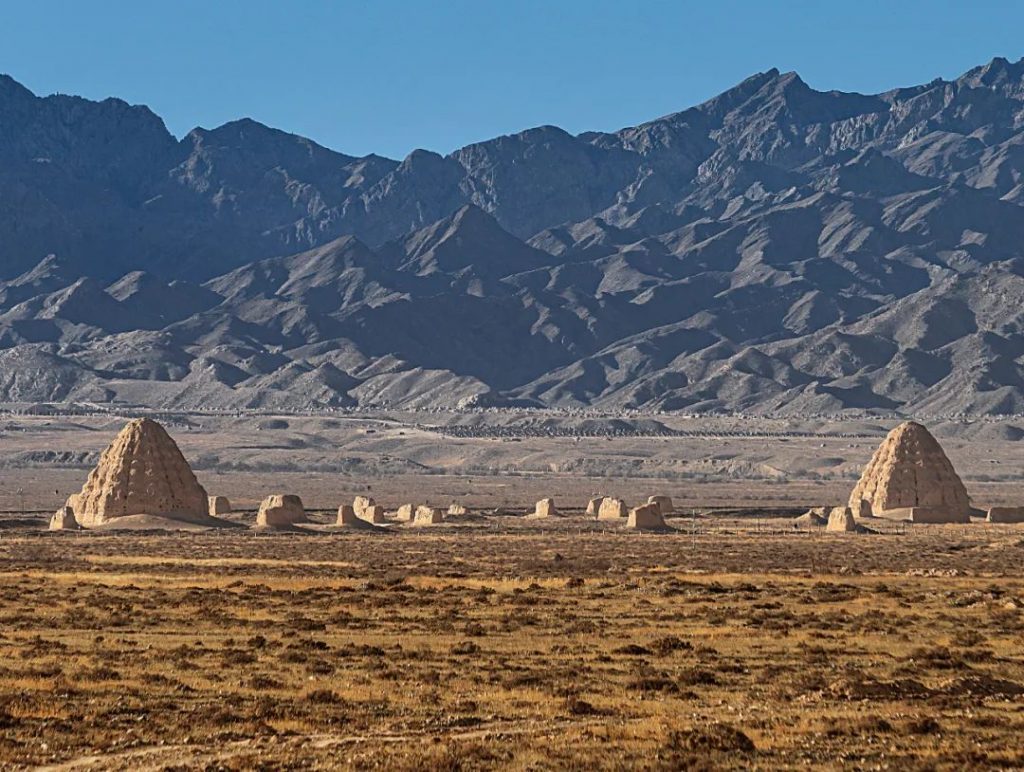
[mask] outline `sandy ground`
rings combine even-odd
[[[262,497],[273,492],[298,493],[310,508],[331,508],[367,491],[390,508],[409,502],[446,506],[456,500],[473,508],[528,507],[542,496],[553,496],[565,507],[582,507],[592,494],[618,495],[634,503],[655,492],[669,494],[683,507],[764,506],[806,507],[844,502],[861,469],[894,420],[778,421],[764,419],[587,417],[514,413],[447,414],[382,412],[320,416],[263,416],[160,415],[209,492],[229,496],[237,508],[254,509]],[[127,419],[127,414],[38,416],[0,415],[0,511],[52,510],[81,485],[91,465]],[[939,421],[930,424],[980,507],[1023,503],[1024,431],[1014,420],[961,422]]]

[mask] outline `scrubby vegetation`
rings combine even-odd
[[[254,537],[248,534],[96,536],[8,532],[0,547],[0,766],[66,763],[92,757],[99,768],[241,768],[294,766],[372,769],[589,768],[835,767],[952,768],[1024,765],[1018,742],[1024,700],[1022,542],[1013,530],[926,528],[912,535],[849,536],[761,533],[730,523],[692,535],[642,536],[563,530],[487,533]]]

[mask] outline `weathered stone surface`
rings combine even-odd
[[[649,498],[647,503],[657,505],[663,517],[673,514],[674,510],[673,503],[671,497],[666,495],[652,495]]]
[[[538,517],[551,517],[556,516],[559,514],[553,498],[548,497],[540,500],[536,504],[533,516]]]
[[[261,504],[257,516],[256,527],[286,527],[300,523],[307,522],[302,502],[298,495],[275,494],[267,497]]]
[[[369,507],[374,506],[376,502],[373,498],[364,496],[356,496],[353,503],[353,508],[357,516],[364,517],[364,511]]]
[[[404,504],[399,507],[397,511],[397,520],[405,522],[413,521],[416,508],[413,504]]]
[[[910,508],[929,508],[937,516],[944,511],[948,519],[940,522],[969,522],[969,500],[965,487],[939,444],[923,425],[913,422],[905,422],[891,431],[875,452],[850,496],[849,505],[853,512],[863,512],[866,502],[874,516],[891,517],[890,512]]]
[[[338,508],[336,525],[341,526],[349,526],[356,525],[362,520],[355,513],[354,509],[351,505],[343,504]]]
[[[386,522],[385,511],[384,506],[374,504],[364,508],[361,517],[364,521],[375,524],[382,524]]]
[[[414,525],[432,525],[439,524],[444,522],[444,515],[443,510],[422,505],[417,507],[413,522]]]
[[[56,511],[52,517],[49,526],[49,530],[77,530],[81,528],[74,514],[72,507],[65,505]]]
[[[604,498],[603,496],[590,499],[586,509],[586,514],[589,516],[597,516],[599,510]]]
[[[986,520],[993,523],[1020,523],[1024,522],[1024,507],[993,507],[988,510]]]
[[[599,506],[598,515],[598,520],[611,520],[625,518],[629,515],[629,509],[623,500],[610,497],[605,497]]]
[[[208,514],[215,517],[232,512],[231,504],[228,498],[223,496],[208,496]]]
[[[629,512],[626,527],[639,530],[665,530],[667,527],[660,510],[657,504],[647,504],[634,508]]]
[[[335,526],[341,528],[352,530],[374,531],[378,530],[374,524],[368,520],[372,513],[373,507],[369,507],[364,510],[364,516],[361,517],[356,514],[353,506],[346,504],[339,506]]]
[[[858,528],[851,508],[847,506],[833,507],[829,515],[826,527],[826,531],[845,532],[855,532]]]
[[[143,514],[186,520],[202,520],[208,516],[208,498],[174,441],[158,423],[146,418],[131,420],[102,454],[99,462],[90,474],[81,492],[68,499],[79,523],[86,527],[98,525],[120,517]]]

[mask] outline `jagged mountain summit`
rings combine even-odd
[[[445,156],[420,150],[400,162],[375,156],[355,158],[245,119],[175,139],[148,108],[58,95],[40,98],[4,75],[0,84],[0,401],[114,401],[165,407],[298,409],[355,406],[510,405],[799,414],[868,410],[924,414],[1019,413],[1024,404],[1024,63],[997,59],[958,78],[871,95],[815,91],[794,73],[762,72],[701,105],[622,131],[572,134],[546,126],[472,145]]]

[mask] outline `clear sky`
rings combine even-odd
[[[760,70],[795,70],[814,88],[873,92],[955,76],[998,55],[1014,60],[1024,57],[1024,0],[859,0],[855,2],[786,0],[617,0],[321,0],[101,0],[97,1],[0,0],[0,68],[39,94],[70,93],[97,99],[112,96],[149,105],[178,137],[197,125],[211,128],[238,117],[250,117],[350,154],[378,153],[399,158],[418,146],[446,153],[464,144],[542,124],[556,124],[572,132],[621,128],[696,104]]]

